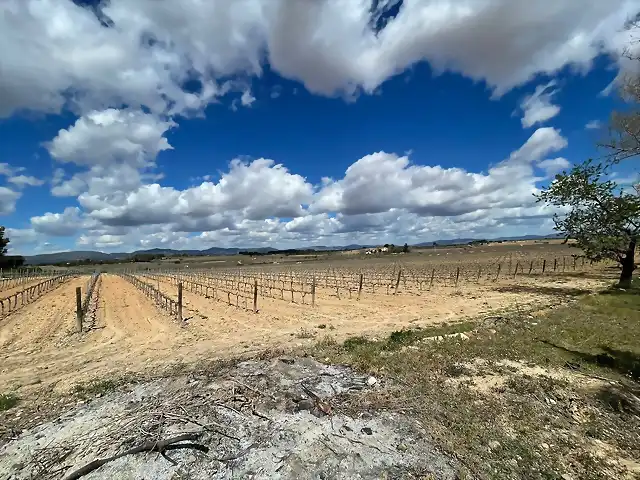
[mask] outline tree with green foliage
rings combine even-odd
[[[596,260],[608,258],[619,262],[621,269],[619,286],[627,288],[631,285],[633,273],[636,268],[635,253],[640,231],[640,178],[634,188],[624,188],[613,180],[613,169],[621,163],[640,154],[640,76],[634,73],[622,82],[620,96],[630,107],[621,112],[613,112],[609,124],[607,140],[598,144],[607,151],[604,158],[600,163],[590,160],[575,166],[568,172],[557,175],[554,181],[538,195],[538,200],[559,207],[560,212],[554,216],[556,228],[568,238],[574,238],[587,257]],[[631,60],[640,61],[637,56],[626,55]],[[628,28],[639,29],[640,25],[633,23]]]
[[[570,171],[557,175],[554,181],[537,196],[539,200],[558,207],[562,211],[554,216],[555,228],[568,238],[574,239],[587,257],[594,260],[612,259],[620,263],[621,267],[619,286],[626,288],[630,287],[635,267],[635,252],[640,230],[640,186],[636,186],[632,191],[622,188],[614,181],[608,178],[615,162],[611,161],[596,163],[590,160],[573,167]]]
[[[403,247],[403,253],[409,253],[409,247],[407,243],[405,243]]]
[[[5,237],[5,228],[4,226],[0,226],[0,256],[5,256],[7,253],[8,249],[8,245],[10,242],[9,238]]]

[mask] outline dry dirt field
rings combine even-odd
[[[227,294],[191,290],[185,286],[183,294],[183,321],[177,320],[124,278],[113,273],[102,273],[82,334],[75,331],[75,289],[86,285],[88,276],[77,276],[0,320],[0,391],[18,391],[22,396],[33,390],[65,391],[75,384],[98,378],[153,371],[171,364],[192,364],[205,359],[221,358],[278,347],[293,347],[329,335],[338,340],[357,335],[376,336],[403,329],[463,321],[470,317],[497,315],[505,309],[536,309],[562,301],[562,294],[570,295],[603,287],[606,283],[595,268],[572,260],[570,247],[559,245],[502,245],[478,247],[474,249],[445,249],[419,254],[351,261],[338,259],[320,264],[258,266],[231,271],[212,273],[202,270],[181,278],[212,283],[214,278],[259,279],[261,286],[269,278],[289,278],[292,273],[305,297],[296,291],[291,302],[290,282],[279,280],[281,288],[259,288],[257,313],[252,310],[251,291],[244,293],[248,310],[227,304]],[[150,276],[139,269],[134,275],[175,300],[177,291],[172,271]],[[359,301],[357,292],[358,272],[363,273],[364,281]],[[311,305],[310,280],[312,274],[315,287],[315,306]],[[403,269],[402,280],[395,285],[397,269]],[[547,269],[544,275],[539,272],[545,259]],[[245,298],[236,300],[243,307]]]
[[[205,262],[110,265],[100,273],[67,272],[47,281],[43,291],[24,280],[26,295],[10,281],[0,288],[0,343],[0,479],[51,479],[156,478],[160,480],[230,478],[410,478],[550,478],[607,480],[639,478],[640,392],[638,388],[638,290],[611,289],[616,271],[605,265],[586,262],[570,245],[533,243],[485,245],[469,248],[434,248],[408,254],[369,256],[359,253],[313,257],[258,258],[256,264],[211,266]],[[75,320],[78,297],[84,317],[81,332]]]

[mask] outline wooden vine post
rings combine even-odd
[[[181,281],[179,284],[178,282],[178,295],[177,310],[178,320],[181,321],[183,320],[182,310],[183,300],[183,285]]]
[[[401,268],[399,268],[397,277],[395,286],[395,290],[394,294],[397,294],[402,272]]]
[[[78,334],[82,332],[83,315],[82,306],[82,300],[81,287],[76,287],[76,322]]]
[[[311,291],[312,305],[313,306],[315,306],[316,288],[316,281],[315,274],[312,279]]]
[[[363,286],[363,273],[361,273],[359,274],[359,278],[358,295],[357,300],[360,300]]]
[[[256,278],[254,281],[253,301],[253,309],[254,313],[258,312],[257,304],[258,298],[258,282]]]

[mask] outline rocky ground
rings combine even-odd
[[[0,478],[14,480],[40,478],[129,479],[152,478],[157,480],[251,478],[287,479],[292,478],[341,479],[418,478],[431,474],[437,478],[455,478],[455,463],[433,446],[427,432],[407,414],[363,411],[357,416],[348,415],[340,409],[341,402],[354,393],[383,388],[377,378],[359,375],[347,367],[324,365],[310,358],[279,357],[271,360],[247,361],[211,374],[193,374],[152,381],[106,393],[97,393],[60,417],[23,432],[1,449]],[[152,450],[125,454],[84,473],[81,468],[137,448]]]

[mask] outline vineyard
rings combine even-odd
[[[32,381],[52,381],[61,388],[74,383],[81,376],[93,377],[100,374],[161,367],[173,361],[191,362],[214,355],[226,355],[301,342],[326,335],[342,338],[353,335],[376,334],[410,327],[462,320],[467,317],[493,314],[514,305],[525,308],[559,300],[550,291],[597,288],[602,285],[601,268],[579,256],[534,257],[525,255],[495,256],[473,259],[461,255],[458,259],[428,257],[419,261],[401,261],[400,257],[384,263],[263,265],[229,268],[152,269],[124,267],[114,271],[87,273],[68,271],[3,279],[0,288],[0,344],[3,360],[0,370],[0,387],[27,385]]]
[[[298,268],[276,269],[255,268],[224,270],[194,269],[188,272],[184,270],[128,270],[121,275],[131,278],[148,296],[150,289],[155,291],[156,302],[177,313],[171,299],[161,293],[161,286],[172,285],[177,288],[181,285],[193,293],[246,310],[258,313],[258,299],[268,298],[296,304],[316,306],[318,299],[361,300],[363,296],[392,295],[418,296],[440,288],[463,288],[475,286],[527,281],[589,270],[594,266],[582,256],[564,256],[548,259],[502,260],[473,264],[437,264],[419,265],[393,264],[375,268],[340,268],[316,269]]]

